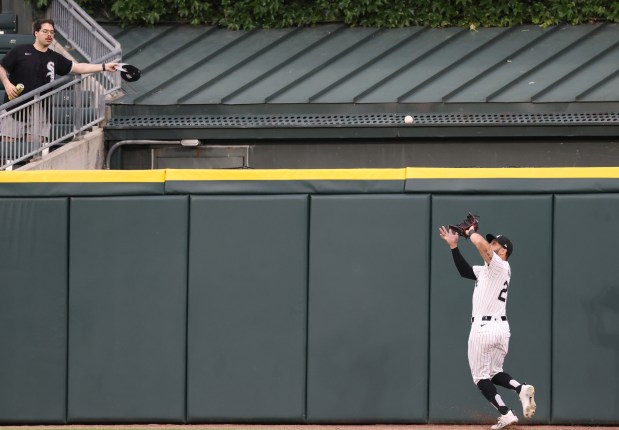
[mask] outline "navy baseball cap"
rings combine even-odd
[[[513,245],[509,238],[503,235],[497,235],[495,236],[491,234],[487,234],[486,236],[486,240],[490,243],[494,240],[495,240],[504,247],[507,251],[508,258],[511,254],[513,250]]]
[[[116,70],[121,71],[120,75],[122,79],[128,82],[133,82],[139,80],[141,76],[141,70],[135,66],[125,63],[120,63],[116,66]]]

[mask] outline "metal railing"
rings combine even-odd
[[[14,166],[45,153],[53,146],[66,142],[105,119],[105,97],[120,89],[121,83],[119,73],[101,72],[87,75],[66,76],[55,80],[51,83],[24,94],[13,100],[0,106],[0,170],[10,170]],[[77,5],[71,0],[53,0],[46,15],[54,20],[56,31],[90,63],[117,62],[121,61],[122,55],[120,45]]]
[[[104,118],[105,98],[100,79],[102,74],[94,74],[81,77],[64,77],[28,93],[26,97],[17,98],[3,105],[4,110],[0,115],[1,138],[0,145],[0,169],[6,169],[45,152],[52,146],[68,141],[85,130],[97,124]]]
[[[72,0],[53,0],[47,11],[47,16],[54,20],[56,29],[68,43],[72,47],[83,56],[86,62],[93,63],[120,61],[121,57],[121,45],[79,6]],[[120,88],[121,80],[119,73],[106,73],[103,83],[107,94]]]

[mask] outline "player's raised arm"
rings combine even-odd
[[[469,212],[466,218],[458,224],[454,225],[449,225],[449,233],[451,233],[470,239],[480,253],[485,262],[488,263],[492,260],[493,251],[491,247],[480,234],[476,234],[479,224],[479,216]],[[475,236],[476,240],[472,240]]]
[[[484,261],[487,263],[490,263],[494,252],[491,246],[482,235],[476,232],[472,226],[470,229],[465,232],[467,236],[476,247]]]
[[[447,243],[450,248],[452,252],[452,256],[455,264],[461,276],[461,277],[473,280],[476,280],[476,276],[472,267],[465,259],[460,252],[457,246],[459,235],[455,233],[450,229],[448,229],[443,226],[441,226],[439,230],[441,238]]]
[[[439,233],[441,238],[447,243],[451,250],[452,249],[458,248],[457,247],[459,236],[456,232],[455,234],[451,229],[447,229],[444,225],[439,228]]]

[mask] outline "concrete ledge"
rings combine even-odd
[[[30,170],[102,170],[105,159],[104,134],[102,128],[97,128],[78,139],[66,144],[44,156],[40,159],[29,163],[15,170],[23,171]]]

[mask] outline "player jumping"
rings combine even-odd
[[[486,239],[476,232],[476,224],[460,231],[475,245],[484,261],[484,265],[471,267],[463,257],[457,246],[459,235],[441,225],[440,236],[450,247],[455,264],[461,276],[475,281],[471,322],[472,322],[468,343],[468,360],[474,382],[484,396],[501,414],[497,423],[490,428],[497,430],[519,422],[517,416],[504,403],[495,386],[498,385],[513,390],[517,393],[522,404],[524,417],[530,418],[535,414],[534,386],[519,383],[503,370],[503,363],[508,350],[510,330],[506,315],[506,302],[511,273],[508,261],[514,246],[506,236],[487,234]]]

